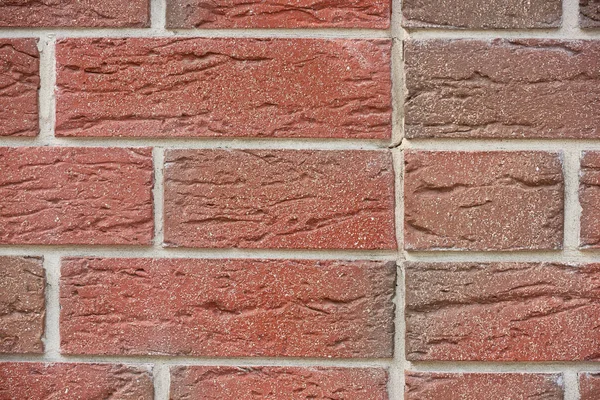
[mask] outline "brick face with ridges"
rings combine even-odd
[[[173,367],[171,371],[171,399],[203,399],[207,400],[268,399],[349,399],[372,400],[387,400],[387,375],[385,369],[373,368],[314,368],[286,367]]]
[[[567,361],[600,360],[600,333],[597,328],[600,311],[600,264],[574,265],[536,263],[406,263],[406,357],[412,361]]]
[[[266,150],[173,150],[166,153],[165,183],[165,242],[170,246],[197,247],[215,247],[323,249],[392,249],[396,247],[394,229],[394,175],[391,156],[387,151],[322,151]]]
[[[0,353],[39,353],[43,352],[42,338],[44,331],[45,301],[45,279],[41,259],[37,258],[11,257],[0,257]]]
[[[492,41],[452,40],[408,41],[405,45],[405,68],[407,92],[405,103],[405,130],[408,138],[434,137],[439,138],[600,138],[600,67],[600,41],[524,40],[498,39]]]
[[[239,1],[221,0],[215,0],[208,2],[201,0],[167,0],[167,28],[326,28],[330,27],[349,28],[375,28],[384,29],[389,28],[391,0],[330,0],[326,1],[308,0],[270,0],[266,1],[250,0]]]
[[[392,353],[395,263],[356,261],[338,261],[155,259],[63,259],[61,279],[61,349],[67,354],[159,354],[230,357],[245,356],[334,357],[390,357]]]
[[[582,153],[581,162],[579,196],[580,205],[582,209],[580,219],[580,246],[584,248],[600,248],[600,152],[594,151],[590,151]]]
[[[563,400],[564,389],[562,376],[557,374],[548,374],[488,373],[468,373],[464,374],[415,372],[406,372],[406,383],[405,400],[513,400],[527,399],[532,400]]]
[[[150,149],[29,147],[13,148],[0,148],[0,237],[0,244],[150,244],[153,234],[152,201],[153,169]]]
[[[39,55],[35,39],[0,39],[0,136],[34,136],[38,134],[38,90],[40,82],[39,73]],[[0,16],[3,8],[0,4]]]
[[[405,249],[410,250],[505,250],[561,249],[563,236],[563,179],[561,161],[558,153],[534,152],[447,152],[407,151],[405,155],[405,176],[404,189],[405,223],[404,227]]]
[[[600,373],[579,373],[579,390],[580,396],[579,400],[598,400],[598,396],[600,395]]]
[[[600,0],[580,0],[580,14],[579,23],[582,28],[600,28]]]
[[[390,40],[253,39],[152,38],[129,39],[63,39],[57,43],[57,114],[56,131],[58,136],[215,137],[361,138],[386,139],[391,135],[391,105]]]

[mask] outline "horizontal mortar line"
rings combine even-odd
[[[590,250],[580,251],[573,249],[568,249],[563,251],[506,251],[508,252],[494,251],[487,252],[477,251],[471,252],[465,251],[461,252],[447,251],[418,252],[406,251],[404,261],[415,262],[480,262],[484,263],[499,262],[540,262],[569,264],[592,263],[600,262],[600,250]]]
[[[66,257],[95,257],[118,258],[159,258],[164,259],[169,258],[218,259],[225,258],[242,259],[246,258],[253,259],[289,259],[324,260],[328,259],[335,260],[385,260],[392,261],[397,259],[398,253],[393,250],[388,251],[356,250],[317,250],[237,249],[233,248],[223,249],[165,248],[131,246],[80,246],[72,245],[68,246],[60,245],[0,245],[0,256],[39,256],[50,255]]]
[[[403,150],[409,149],[443,151],[483,151],[490,150],[494,151],[501,150],[533,150],[552,151],[573,150],[577,151],[590,150],[600,150],[600,139],[524,139],[517,138],[505,139],[495,139],[441,138],[439,139],[404,139],[401,146]]]
[[[172,30],[149,28],[125,28],[121,29],[117,28],[0,28],[0,38],[41,37],[54,34],[57,38],[70,37],[100,37],[104,38],[135,37],[152,38],[156,37],[207,38],[324,38],[329,39],[338,38],[361,39],[384,39],[391,38],[391,29],[321,28],[291,29],[282,28],[264,29],[180,29]]]
[[[508,372],[543,373],[580,372],[600,372],[600,363],[591,361],[546,361],[536,362],[530,361],[516,362],[512,361],[508,362],[494,361],[414,361],[410,363],[410,371],[421,372],[441,372],[464,373],[504,373]]]
[[[562,29],[539,29],[489,30],[432,29],[410,29],[406,31],[405,38],[415,40],[450,39],[477,39],[481,40],[502,39],[548,39],[571,40],[591,40],[600,38],[600,30]]]

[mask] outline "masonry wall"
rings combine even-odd
[[[93,0],[0,3],[0,399],[405,399],[539,399],[600,400],[600,82],[600,2],[589,0],[503,0],[307,1]]]

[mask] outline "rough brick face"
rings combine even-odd
[[[466,399],[473,400],[563,400],[563,387],[561,375],[539,374],[499,373],[494,374],[474,373],[459,374],[445,373],[430,373],[406,372],[406,381],[405,400],[462,400]]]
[[[405,46],[405,68],[407,92],[405,103],[405,131],[408,138],[433,137],[497,138],[600,138],[600,61],[600,41],[518,40],[497,40],[492,41],[453,40],[408,41]]]
[[[39,353],[43,351],[42,337],[44,333],[44,326],[45,304],[44,296],[45,278],[41,260],[36,258],[12,257],[0,257],[0,353]]]
[[[579,20],[581,28],[600,28],[600,0],[580,0],[580,16]]]
[[[138,39],[63,39],[57,43],[57,135],[64,136],[235,137],[278,137],[389,138],[391,130],[391,109],[390,40],[247,39],[212,39],[184,38]]]
[[[403,26],[410,28],[436,27],[441,28],[469,28],[473,29],[500,28],[510,28],[514,29],[537,28],[559,27],[561,23],[562,11],[562,0],[537,0],[529,1],[525,4],[520,0],[489,1],[485,0],[404,0],[403,5]]]
[[[600,311],[600,264],[574,266],[570,265],[527,263],[406,263],[406,346],[408,359],[415,361],[463,360],[482,361],[561,361],[600,360],[600,333],[597,328]]]
[[[595,374],[587,373],[579,374],[579,384],[580,400],[598,400],[598,396],[600,395],[600,374],[596,373]]]
[[[288,0],[249,1],[245,0],[241,1],[216,0],[209,2],[201,0],[167,0],[167,26],[171,28],[309,28],[335,27],[356,28],[377,28],[384,29],[389,27],[391,0],[331,0],[327,1],[307,0],[294,1]]]
[[[9,0],[0,2],[0,27],[142,27],[149,26],[149,0],[38,0],[34,1],[20,0]]]
[[[83,364],[61,363],[54,364],[5,362],[0,364],[0,398],[5,399],[90,399],[153,400],[153,384],[149,372],[146,368],[121,365],[99,364]]]
[[[395,249],[394,216],[394,187],[391,155],[386,151],[200,150],[174,150],[166,152],[165,185],[165,242],[171,246],[197,247],[288,248],[317,249]]]
[[[0,136],[35,136],[38,132],[38,107],[39,67],[39,55],[35,39],[0,39]],[[0,5],[0,15],[2,15],[2,5]]]
[[[407,151],[405,155],[405,249],[410,250],[497,250],[558,249],[562,247],[563,209],[563,179],[561,162],[557,153],[535,152],[445,152]]]
[[[0,148],[0,240],[0,244],[150,244],[153,232],[152,201],[153,169],[150,149],[96,148],[23,147],[19,148]]]
[[[584,152],[581,159],[581,165],[579,195],[580,204],[582,209],[580,220],[580,246],[587,248],[600,248],[600,152],[592,151],[588,152]]]
[[[395,263],[372,262],[264,260],[144,259],[64,259],[61,280],[61,349],[68,354],[161,354],[228,357],[249,356],[339,357],[388,357],[392,354]]]
[[[305,368],[283,367],[176,367],[171,370],[171,399],[235,400],[240,399],[288,399],[292,400],[311,399],[341,399],[384,400],[388,399],[386,384],[387,375],[385,370],[376,368]]]

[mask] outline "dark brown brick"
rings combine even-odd
[[[581,28],[600,28],[600,0],[580,0],[580,16],[579,20]]]

